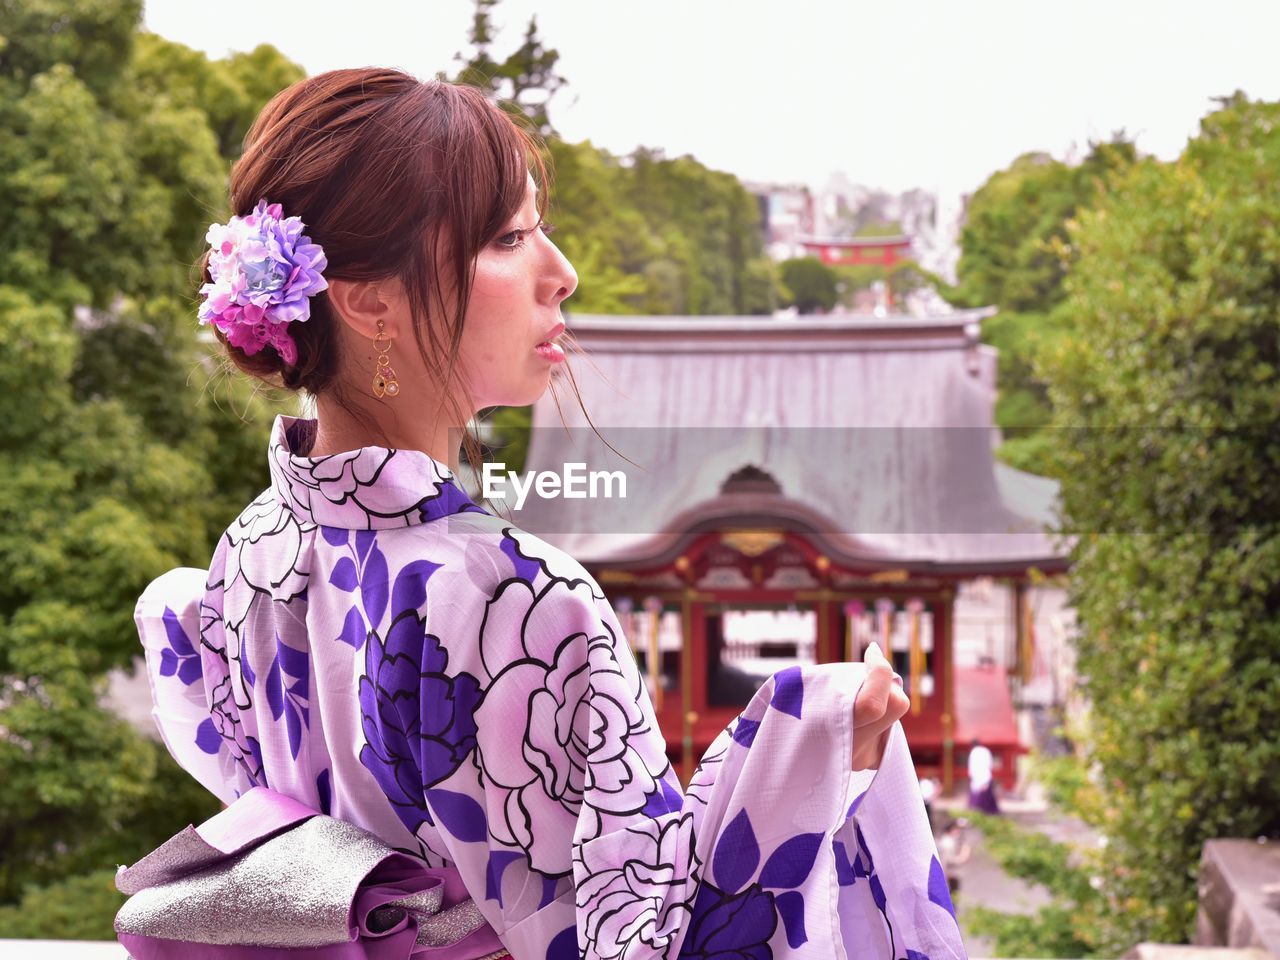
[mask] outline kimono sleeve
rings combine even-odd
[[[556,580],[537,592],[524,581],[513,581],[491,601],[481,633],[481,653],[490,678],[476,719],[476,776],[463,803],[450,780],[450,791],[426,793],[443,840],[482,911],[513,955],[520,958],[637,960],[722,957],[779,958],[864,956],[893,960],[964,956],[952,913],[929,898],[929,871],[919,874],[924,810],[901,731],[879,771],[851,774],[854,700],[866,673],[862,664],[791,668],[772,676],[710,747],[685,793],[666,757],[665,743],[637,666],[609,604],[593,580]],[[448,825],[463,804],[483,811],[484,831],[468,820],[464,838]],[[870,855],[876,854],[876,887],[871,882]]]
[[[206,589],[207,570],[177,567],[151,582],[136,603],[134,617],[141,641],[152,700],[152,715],[165,747],[177,763],[224,803],[231,803],[237,795],[227,775],[228,760],[222,738],[212,718],[205,685],[206,659],[200,645],[202,605]]]

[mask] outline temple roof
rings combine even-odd
[[[989,308],[928,317],[804,316],[800,318],[569,316],[569,330],[588,356],[571,355],[570,363],[595,435],[563,379],[536,404],[526,469],[562,472],[564,463],[585,463],[588,470],[626,470],[628,498],[530,499],[511,519],[586,563],[637,568],[673,559],[692,533],[743,526],[807,531],[825,552],[850,565],[957,573],[1014,572],[1033,566],[1061,570],[1068,547],[1045,534],[1057,494],[1057,482],[1012,469],[994,459],[995,350],[978,342],[981,320],[995,311]]]

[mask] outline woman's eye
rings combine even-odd
[[[556,228],[552,223],[542,221],[535,228],[514,230],[498,237],[496,242],[502,247],[511,250],[519,249],[525,244],[527,235],[534,229],[540,229],[544,235],[550,236]]]

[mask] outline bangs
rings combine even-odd
[[[509,227],[513,218],[525,203],[531,173],[537,189],[539,215],[546,210],[548,184],[543,142],[538,135],[475,88],[436,81],[421,86],[411,122],[421,125],[402,176],[407,185],[401,196],[422,198],[417,210],[402,212],[413,225],[406,231],[416,239],[403,271],[418,322],[415,327],[425,354],[456,356],[478,254]],[[447,318],[443,324],[431,323],[431,315]],[[443,382],[451,382],[451,370]]]
[[[474,254],[503,230],[525,202],[530,173],[537,188],[539,213],[545,209],[547,194],[547,171],[540,138],[475,88],[450,86],[448,90],[456,102],[450,105],[455,112],[449,124],[447,154],[443,168],[452,174],[451,196],[457,206],[446,219],[455,221],[465,235],[460,246]]]

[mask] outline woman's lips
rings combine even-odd
[[[563,348],[554,340],[565,331],[565,324],[561,321],[551,330],[547,339],[535,346],[535,352],[545,360],[554,364],[565,361],[565,354]]]
[[[547,341],[536,345],[535,351],[540,357],[549,362],[554,363],[559,363],[565,361],[565,354],[562,347],[557,343],[553,341]]]

